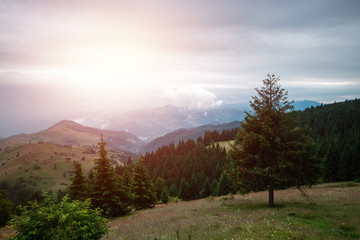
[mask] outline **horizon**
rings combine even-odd
[[[128,132],[134,134],[133,132],[130,132],[127,129],[117,129],[107,128],[106,124],[100,125],[98,124],[102,124],[103,119],[91,122],[92,115],[87,118],[76,118],[68,119],[64,118],[54,119],[51,121],[47,121],[47,125],[43,126],[36,130],[25,132],[17,132],[13,134],[6,136],[1,136],[0,134],[0,139],[7,139],[7,138],[25,134],[34,134],[39,132],[50,128],[63,122],[72,122],[83,126],[97,129],[124,132]],[[127,111],[123,112],[126,114],[166,108],[167,107],[172,107],[186,110],[192,112],[206,112],[210,109],[192,109],[184,107],[179,107],[171,104],[167,104],[159,107],[153,108],[140,108]],[[248,103],[242,102],[241,103],[225,104],[216,107],[212,110],[223,108],[221,107],[234,107],[234,109],[239,108],[243,109],[243,111],[247,111],[250,107]],[[236,119],[226,122],[216,122],[218,123],[210,122],[205,124],[199,125],[195,125],[191,127],[181,127],[172,131],[165,133],[165,135],[174,131],[181,129],[189,129],[198,127],[206,125],[218,125],[230,123],[236,121],[241,121],[242,119]],[[294,101],[294,103],[307,103],[307,105],[316,107],[318,103],[318,105],[322,105],[338,103],[338,102],[327,103],[323,103],[310,100],[302,100],[300,101]],[[295,111],[298,110],[304,106],[298,105],[299,109],[294,108]],[[142,136],[134,135],[145,141]],[[347,99],[343,101],[352,100],[356,100],[354,99]],[[159,138],[164,135],[160,135]],[[109,117],[108,115],[104,118]]]
[[[165,2],[160,0],[135,2],[84,0],[73,2],[39,0],[35,1],[3,1],[0,5],[0,110],[0,137],[29,132],[28,125],[35,129],[58,120],[90,118],[100,126],[105,117],[143,108],[154,108],[169,105],[207,110],[223,105],[248,102],[255,93],[254,88],[260,87],[267,73],[279,75],[281,86],[289,91],[288,99],[297,101],[308,100],[323,103],[331,103],[359,98],[360,86],[360,31],[359,1],[353,0],[348,1],[330,0],[291,2],[279,0],[274,2],[262,1],[197,1]]]

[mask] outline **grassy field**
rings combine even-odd
[[[159,205],[154,208],[136,212],[131,215],[114,219],[109,223],[110,233],[103,239],[217,239],[300,239],[360,239],[360,184],[352,183],[338,183],[334,184],[325,184],[306,189],[307,192],[317,204],[310,206],[297,189],[280,190],[275,192],[276,207],[272,208],[267,207],[267,192],[253,193],[243,197],[239,195],[216,198],[210,198],[186,202],[171,203],[166,205]]]
[[[217,142],[220,146],[221,148],[225,148],[227,152],[232,149],[232,146],[235,142],[235,140],[228,140],[230,141],[225,141]]]

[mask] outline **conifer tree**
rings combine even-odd
[[[327,182],[331,182],[338,181],[339,179],[339,162],[340,158],[339,149],[335,144],[332,144],[329,149],[329,151],[327,155],[327,158],[324,164],[324,181]]]
[[[120,215],[125,214],[130,210],[129,207],[130,200],[126,193],[122,189],[115,181],[115,173],[107,157],[107,152],[105,148],[106,144],[103,139],[102,135],[99,144],[100,148],[100,158],[95,160],[94,175],[94,184],[92,188],[92,203],[94,207],[98,207],[104,211],[104,214],[111,217]]]
[[[218,184],[218,188],[217,192],[218,196],[221,196],[226,195],[230,193],[233,193],[233,183],[230,177],[226,171],[224,171],[221,176]]]
[[[73,178],[71,180],[72,182],[69,188],[70,194],[71,199],[76,200],[84,200],[86,192],[85,193],[86,187],[85,176],[83,175],[82,168],[81,164],[77,161],[75,161],[73,162],[75,170],[75,174]]]
[[[288,113],[292,108],[291,104],[287,100],[287,93],[279,84],[279,78],[269,74],[267,79],[263,80],[264,86],[260,89],[254,88],[259,96],[254,96],[250,104],[252,111],[246,113],[245,119],[242,123],[237,138],[239,144],[233,147],[231,156],[237,173],[239,183],[242,191],[247,192],[253,190],[262,190],[267,188],[269,193],[268,206],[274,206],[274,189],[277,187],[283,187],[286,185],[301,185],[314,183],[318,171],[319,159],[315,158],[315,147],[311,140]]]
[[[191,197],[189,189],[189,185],[187,181],[183,178],[182,177],[179,188],[178,197],[179,198],[185,201],[187,201],[191,199]]]
[[[159,201],[161,198],[162,192],[163,192],[166,187],[167,189],[166,184],[166,180],[164,178],[160,177],[159,176],[156,180],[154,189],[155,191],[156,197]]]
[[[153,186],[150,180],[150,178],[147,170],[145,166],[143,157],[139,157],[136,162],[135,166],[133,170],[132,179],[132,186],[133,202],[133,206],[137,209],[141,209],[153,207],[156,201]]]
[[[176,186],[176,184],[174,183],[170,186],[169,191],[169,196],[173,197],[177,197],[178,196],[178,192]]]
[[[122,184],[124,189],[127,193],[131,195],[131,189],[132,173],[132,167],[130,167],[127,165],[123,174],[122,179]]]
[[[211,186],[209,179],[210,178],[206,178],[206,179],[203,186],[201,191],[200,193],[200,197],[204,198],[209,196],[212,195],[212,191]]]
[[[164,188],[164,189],[161,194],[161,198],[160,199],[162,203],[167,204],[169,200],[169,198],[168,194],[167,189]]]
[[[190,200],[197,199],[199,198],[199,194],[198,183],[197,179],[194,173],[193,172],[189,186],[189,196]]]

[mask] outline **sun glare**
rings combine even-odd
[[[78,84],[97,87],[106,86],[114,87],[115,86],[120,86],[126,88],[146,84],[146,75],[155,70],[156,64],[159,60],[156,56],[150,53],[139,52],[131,48],[125,49],[112,49],[108,50],[100,49],[86,49],[76,53],[76,63],[73,67],[74,78],[71,80]]]

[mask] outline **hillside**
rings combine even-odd
[[[102,239],[192,239],[196,240],[205,239],[302,239],[360,239],[360,227],[358,223],[360,211],[360,185],[353,183],[321,184],[305,190],[317,204],[311,206],[297,189],[279,190],[275,192],[277,206],[271,209],[266,205],[268,193],[264,192],[251,193],[245,196],[237,195],[203,199],[185,202],[175,202],[164,205],[158,205],[152,209],[143,210],[129,216],[117,218],[110,221],[110,234]]]
[[[0,142],[0,148],[5,149],[7,148],[29,143],[48,142],[63,145],[81,146],[96,145],[102,133],[104,135],[104,139],[107,143],[107,146],[123,150],[137,152],[139,149],[141,142],[139,138],[132,134],[127,132],[121,131],[104,130],[83,126],[72,121],[64,120],[45,130],[32,134],[23,134],[10,137],[1,141]]]
[[[224,130],[229,130],[237,128],[241,125],[239,121],[233,121],[233,122],[221,124],[210,124],[197,127],[193,128],[186,129],[182,128],[155,139],[154,140],[147,144],[142,148],[142,152],[149,152],[157,150],[159,147],[173,143],[177,144],[180,140],[184,140],[185,141],[189,139],[196,141],[198,137],[202,137],[207,131],[212,131],[216,130],[220,133]]]
[[[302,123],[308,127],[311,136],[315,140],[319,147],[318,156],[323,159],[323,180],[328,182],[360,179],[360,100],[358,99],[335,103],[317,106],[318,107],[309,108],[299,113]]]
[[[37,190],[56,191],[60,189],[64,189],[69,184],[73,169],[73,161],[79,161],[82,165],[85,173],[88,173],[90,169],[94,166],[94,159],[98,158],[97,149],[96,145],[92,147],[76,146],[64,146],[51,143],[38,143],[32,144],[30,143],[0,150],[0,182],[6,182],[12,185],[19,184]],[[128,159],[128,154],[120,151],[115,152],[109,151],[108,156],[112,164],[122,165],[124,161]]]

